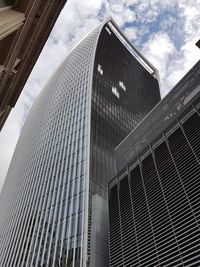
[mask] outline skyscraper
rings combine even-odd
[[[131,266],[194,266],[199,266],[200,258],[200,143],[200,60],[172,90],[152,111],[123,141],[116,149],[116,162],[118,174],[109,184],[109,222],[110,244],[110,267]]]
[[[60,261],[66,261],[71,266],[88,266],[90,259],[91,219],[92,204],[98,206],[99,198],[107,199],[107,179],[113,176],[114,164],[113,153],[114,149],[123,139],[144,117],[156,104],[160,99],[160,95],[156,69],[133,47],[116,26],[112,19],[108,19],[93,31],[76,46],[56,72],[35,102],[23,128],[12,160],[2,192],[1,201],[1,245],[0,249],[1,267],[13,266],[17,267],[27,266],[53,266]],[[98,260],[101,265],[102,256],[98,254]]]

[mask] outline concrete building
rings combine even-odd
[[[1,219],[0,267],[13,266],[17,267],[48,266],[54,266],[63,262],[73,267],[77,266],[108,267],[108,257],[107,222],[108,211],[106,206],[108,177],[113,177],[115,164],[114,157],[114,149],[124,138],[146,115],[160,100],[158,77],[156,69],[137,51],[120,31],[112,19],[108,19],[88,35],[74,48],[38,97],[25,123],[12,160],[2,192],[1,201]]]
[[[197,63],[170,92],[121,143],[115,150],[117,171],[118,175],[109,182],[109,222],[110,244],[110,267],[131,266],[154,266],[199,266],[200,258],[200,143],[200,60]]]
[[[45,1],[41,0],[17,0],[19,1],[11,0],[0,0],[0,130],[1,130],[11,110],[14,106],[27,80],[31,71],[34,66],[39,55],[50,33],[61,10],[66,2],[66,0],[49,0]]]

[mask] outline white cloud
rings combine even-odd
[[[153,34],[146,44],[145,42],[143,49],[141,50],[151,63],[158,69],[160,74],[161,82],[163,81],[167,71],[167,69],[170,63],[173,58],[174,54],[176,54],[176,49],[170,38],[167,33],[162,32],[158,32],[158,33]],[[164,86],[163,82],[162,85]]]
[[[150,0],[146,1],[136,0],[90,0],[86,1],[70,0],[62,11],[56,24],[25,87],[15,107],[11,113],[3,129],[0,134],[0,145],[1,149],[0,158],[0,189],[2,184],[14,150],[15,145],[19,135],[21,127],[34,100],[49,78],[66,56],[75,44],[104,19],[109,16],[113,16],[119,26],[123,28],[129,39],[134,40],[134,44],[141,47],[147,58],[157,67],[160,72],[163,89],[163,93],[166,93],[192,66],[199,58],[199,51],[194,44],[200,36],[200,0],[162,0]],[[145,43],[141,43],[145,35]],[[132,26],[130,23],[139,23]],[[169,15],[165,16],[166,10]],[[128,27],[125,26],[128,22]]]
[[[131,40],[135,40],[137,37],[137,29],[133,27],[128,27],[126,28],[125,28],[124,32],[127,37]]]
[[[129,22],[130,23],[135,21],[136,19],[136,15],[134,11],[128,8],[126,10],[125,8],[124,17],[124,21]]]
[[[186,73],[197,61],[200,57],[200,50],[194,45],[200,36],[200,1],[183,1],[178,2],[174,1],[173,5],[179,4],[179,8],[175,14],[170,14],[161,21],[159,26],[162,32],[156,32],[152,35],[150,37],[143,47],[143,50],[146,56],[158,69],[160,73],[161,78],[162,90],[162,94],[165,95]],[[170,1],[167,4],[168,7],[172,7]],[[163,31],[167,29],[167,33]]]
[[[21,126],[23,115],[24,117],[23,110],[24,109],[23,105],[19,102],[16,107],[14,112],[11,113],[5,125],[0,133],[0,145],[1,149],[0,158],[0,189],[1,189],[11,158],[17,141],[20,133],[20,124]]]
[[[191,41],[186,44],[182,46],[179,52],[173,60],[171,61],[166,74],[165,78],[166,82],[165,87],[166,87],[166,91],[168,91],[184,76],[187,72],[197,61],[200,57],[200,50],[194,45],[196,40],[192,39]]]

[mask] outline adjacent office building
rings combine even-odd
[[[115,150],[117,171],[118,175],[109,182],[109,222],[110,244],[110,267],[131,266],[151,267],[160,266],[199,266],[200,262],[200,60],[172,90],[152,111],[124,140]]]
[[[12,108],[14,107],[17,100],[41,51],[55,23],[58,16],[67,0],[9,0],[0,0],[0,130],[1,130]]]
[[[7,176],[1,195],[1,215],[0,267],[10,267],[55,266],[62,263],[66,266],[108,266],[107,233],[107,210],[106,205],[108,177],[113,177],[115,165],[113,150],[160,100],[160,96],[157,71],[130,43],[120,31],[112,19],[108,19],[93,31],[77,45],[58,69],[35,102],[22,130]]]

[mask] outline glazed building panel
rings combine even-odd
[[[76,47],[57,71],[35,103],[26,122],[16,149],[8,175],[7,183],[12,183],[15,178],[16,187],[9,212],[4,225],[1,247],[1,266],[41,266],[45,264],[50,266],[63,258],[69,258],[69,262],[73,261],[78,265],[82,253],[81,249],[83,241],[84,201],[86,197],[86,166],[88,135],[88,110],[90,73],[94,46],[98,33],[98,28]]]
[[[114,176],[115,161],[114,158],[114,149],[136,126],[160,100],[160,94],[158,82],[158,77],[152,75],[136,58],[132,50],[128,50],[122,41],[118,37],[113,29],[114,25],[108,23],[102,30],[99,38],[95,56],[93,77],[92,92],[91,123],[91,155],[90,159],[91,163],[90,174],[91,185],[93,180],[95,185],[91,190],[105,198],[107,195],[107,186],[108,180]]]
[[[126,43],[125,38],[123,41],[119,39],[119,30],[116,34],[116,25],[109,23],[102,28],[98,41],[95,57],[94,64],[91,103],[91,127],[90,158],[89,207],[88,244],[90,250],[90,235],[92,200],[92,195],[97,194],[107,200],[107,184],[109,179],[113,177],[115,168],[114,149],[131,131],[160,100],[160,94],[158,80],[157,76],[153,74],[154,70],[149,71],[137,60],[132,47],[128,48],[123,44]]]
[[[109,221],[110,243],[110,266],[188,266],[198,266],[200,261],[199,245],[200,235],[199,203],[200,199],[200,135],[199,131],[200,121],[200,62],[198,62],[170,93],[157,106],[143,121],[116,149],[118,174],[109,184]]]
[[[87,267],[90,263],[90,253],[92,206],[92,198],[95,193],[103,198],[99,203],[103,203],[107,197],[107,191],[106,184],[113,172],[114,163],[113,152],[114,148],[147,113],[160,99],[157,73],[154,67],[143,58],[143,64],[148,66],[141,66],[133,52],[139,57],[139,54],[122,35],[113,21],[109,18],[87,36],[75,47],[55,73],[35,102],[29,114],[20,136],[7,176],[1,195],[0,242],[0,267],[26,267],[55,266],[62,263],[74,267]],[[98,225],[105,225],[106,213]],[[137,104],[136,97],[141,100],[141,105]],[[93,250],[93,260],[97,259],[96,254]],[[94,221],[101,216],[93,216]],[[102,258],[102,262],[108,262],[106,258]],[[131,126],[127,123],[134,121]],[[130,63],[130,69],[126,65]],[[119,65],[123,65],[120,71]]]

